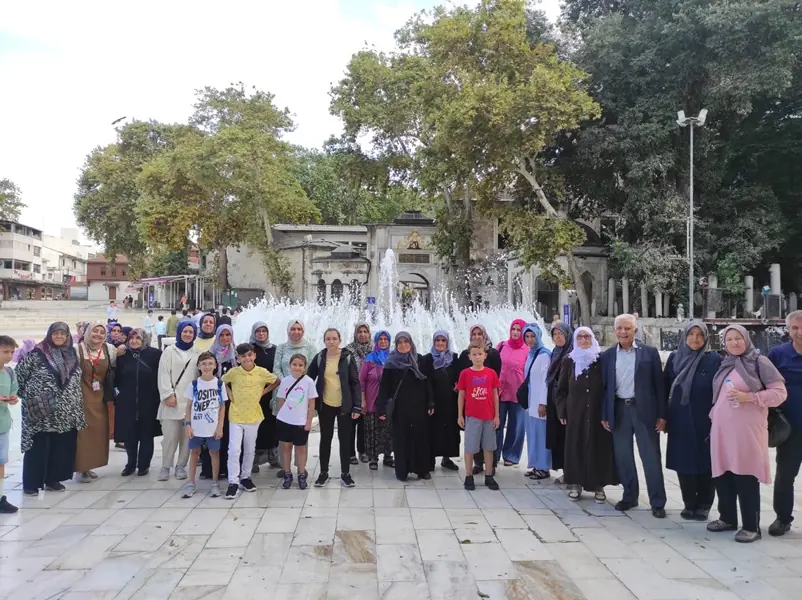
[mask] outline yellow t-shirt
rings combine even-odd
[[[324,379],[325,383],[323,393],[323,403],[332,407],[340,407],[342,404],[342,395],[340,378],[338,372],[338,365],[341,356],[338,355],[337,357],[327,358],[324,374]]]
[[[229,413],[230,422],[242,424],[253,424],[260,423],[264,418],[260,403],[264,387],[275,382],[277,377],[262,367],[256,366],[250,371],[245,371],[240,365],[223,374],[222,381],[231,385],[233,398],[230,404]]]

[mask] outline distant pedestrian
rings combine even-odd
[[[107,314],[107,319],[109,323],[113,322],[117,322],[118,318],[118,307],[115,301],[111,300],[106,310]]]
[[[162,342],[164,338],[167,334],[167,324],[164,320],[163,315],[159,315],[156,323],[154,329],[157,337],[158,349],[161,350],[162,348]]]
[[[166,331],[166,336],[175,338],[177,331],[177,326],[180,320],[175,309],[170,311],[170,316],[167,320]],[[186,317],[185,313],[183,317]]]
[[[144,326],[143,328],[146,334],[145,345],[149,345],[155,332],[154,326],[153,315],[153,310],[149,309],[146,316],[144,320]]]
[[[12,368],[5,365],[10,362],[17,347],[16,341],[8,336],[0,336],[0,514],[10,514],[18,512],[18,508],[9,502],[4,492],[5,478],[5,465],[8,461],[12,420],[9,407],[18,404],[18,384],[16,376]]]

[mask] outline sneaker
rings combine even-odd
[[[298,488],[302,490],[306,490],[308,487],[308,473],[304,472],[305,473],[299,473],[298,476]]]
[[[45,490],[49,491],[58,492],[62,492],[66,490],[66,487],[60,482],[56,481],[45,485]]]
[[[177,466],[175,469],[175,478],[178,480],[183,480],[187,479],[187,472],[185,467]]]
[[[235,499],[239,492],[239,485],[235,484],[229,484],[225,497],[227,499]]]
[[[281,485],[283,489],[290,489],[292,485],[293,481],[293,476],[291,472],[285,472],[283,479],[283,481]],[[300,480],[299,482],[300,485]],[[299,478],[300,479],[300,475]]]
[[[157,480],[160,481],[168,481],[170,476],[170,470],[171,469],[164,467],[160,469],[159,475]]]
[[[344,487],[351,488],[355,487],[355,483],[350,474],[346,473],[341,475],[341,485]]]
[[[195,493],[196,489],[196,484],[189,482],[184,485],[182,489],[183,491],[182,498],[187,499],[192,497]]]
[[[736,542],[745,543],[751,543],[758,540],[762,538],[762,535],[760,531],[753,532],[742,529],[735,534],[734,538]]]
[[[486,475],[485,478],[485,484],[489,489],[494,490],[499,490],[499,486],[492,475]]]
[[[0,514],[12,514],[17,512],[18,508],[8,502],[7,498],[4,494],[0,499]]]
[[[95,480],[99,478],[99,477],[94,471],[90,470],[85,473],[89,476],[90,479]]]
[[[781,536],[790,531],[791,527],[791,523],[784,523],[778,519],[777,519],[769,526],[768,531],[769,535],[776,537]]]
[[[220,486],[218,482],[214,482],[211,487],[211,491],[210,493],[211,497],[216,498],[221,496],[222,492]]]
[[[474,477],[471,475],[469,475],[465,477],[464,485],[464,489],[470,491],[476,490],[475,489]]]
[[[314,483],[315,488],[316,487],[322,487],[326,485],[329,479],[329,476],[327,472],[321,472],[318,477]]]
[[[240,484],[239,484],[241,488],[248,492],[256,492],[257,488],[250,478],[245,478],[240,480]]]
[[[123,477],[127,477],[133,475],[135,471],[135,469],[136,468],[127,466],[122,470],[121,475]]]
[[[92,483],[94,480],[89,476],[88,472],[81,472],[83,473],[78,473],[76,479],[78,483],[86,484],[88,483]]]
[[[706,527],[708,531],[713,532],[720,532],[731,531],[736,530],[736,526],[725,522],[721,519],[717,519],[708,523]]]

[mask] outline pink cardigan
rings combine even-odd
[[[501,358],[501,371],[499,376],[500,384],[499,395],[501,401],[517,403],[517,390],[523,382],[525,378],[524,369],[529,354],[530,348],[524,344],[520,349],[513,349],[506,341],[498,344],[497,349],[499,350]]]
[[[736,408],[731,407],[727,393],[730,389],[728,384],[723,385],[710,413],[712,424],[710,440],[712,465],[712,477],[718,477],[728,471],[740,475],[753,475],[763,484],[771,483],[767,420],[769,407],[777,407],[785,401],[787,393],[784,383],[780,381],[769,385],[767,389],[751,394],[756,402],[742,403]],[[735,389],[745,392],[750,390],[736,370],[728,374]]]
[[[363,360],[359,376],[360,385],[366,399],[365,414],[371,414],[376,412],[375,407],[380,385],[383,368],[372,362]]]

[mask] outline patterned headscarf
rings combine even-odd
[[[354,331],[353,342],[346,347],[360,359],[363,359],[372,351],[373,347],[370,341],[363,343],[359,342],[358,337],[359,328],[366,327],[368,331],[368,336],[370,340],[370,326],[368,322],[363,321],[356,324]]]
[[[384,365],[385,368],[404,370],[410,370],[415,377],[420,380],[426,379],[425,375],[420,371],[418,363],[418,356],[414,342],[410,334],[405,331],[397,333],[395,340],[395,348],[390,354]],[[411,346],[410,352],[402,353],[397,350],[399,342],[403,339],[408,340]]]
[[[746,329],[740,325],[729,325],[721,333],[721,337],[724,341],[728,331],[734,330],[741,334],[745,343],[745,350],[743,354],[735,356],[728,353],[723,359],[713,381],[713,401],[716,402],[722,385],[727,377],[733,370],[737,371],[752,392],[759,392],[766,386],[779,381],[784,381],[783,377],[770,360],[760,354],[753,344],[750,336]],[[759,370],[757,364],[759,360],[760,364]]]
[[[249,341],[252,345],[260,347],[264,350],[267,350],[273,347],[273,345],[269,340],[269,329],[266,323],[261,321],[258,321],[253,324]],[[261,341],[257,340],[256,335],[256,331],[261,328],[263,328],[268,331],[268,335],[265,341]]]
[[[389,342],[391,342],[392,338],[389,332],[384,330],[379,330],[374,336],[374,344],[373,351],[367,354],[364,360],[375,364],[382,368],[390,353]],[[379,348],[378,342],[381,336],[386,336],[388,343],[388,349],[383,349]]]
[[[453,354],[450,343],[450,335],[444,330],[437,330],[433,335],[433,340],[430,352],[433,358],[433,364],[435,370],[449,367],[453,361]],[[447,345],[445,350],[441,352],[436,349],[434,342],[439,337],[445,338]]]
[[[573,342],[574,347],[569,355],[574,363],[574,373],[576,379],[591,366],[598,358],[601,353],[601,348],[592,330],[588,327],[578,327],[574,333]],[[586,349],[581,348],[577,343],[577,336],[582,332],[587,333],[591,335],[592,339],[591,347]]]
[[[73,375],[80,367],[77,353],[75,349],[68,325],[63,322],[54,322],[48,329],[45,339],[35,346],[34,351],[41,352],[47,364],[56,376],[59,387],[64,389]],[[66,333],[67,339],[64,345],[58,347],[53,343],[52,334],[58,331]]]
[[[147,339],[147,334],[143,328],[132,328],[128,335],[127,339],[125,343],[127,349],[133,352],[141,352],[145,347],[145,343]],[[130,345],[131,334],[136,333],[142,342],[142,346],[137,350],[133,350]]]
[[[28,338],[23,341],[23,345],[15,350],[12,359],[13,362],[18,363],[22,361],[36,346],[36,340]]]
[[[476,329],[480,329],[483,334],[485,342],[485,347],[488,352],[492,346],[492,342],[488,333],[485,327],[481,324],[476,324],[470,327],[469,334],[469,341],[472,336],[473,331]]]
[[[111,344],[115,346],[115,347],[119,346],[123,343],[119,341],[112,338],[111,333],[114,328],[119,328],[122,332],[122,326],[117,322],[112,322],[107,325],[107,335],[106,342]]]
[[[223,363],[233,361],[236,365],[236,348],[233,337],[234,335],[233,329],[230,325],[224,324],[217,328],[214,341],[209,351],[216,357],[218,368],[218,377],[222,372],[222,367]],[[232,337],[230,345],[223,346],[220,341],[220,337],[223,331],[229,331]]]

